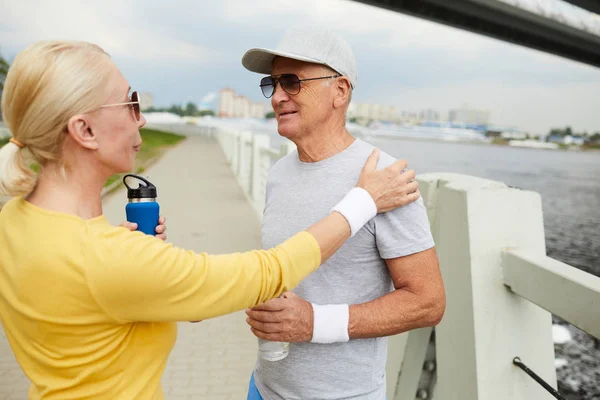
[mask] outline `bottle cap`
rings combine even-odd
[[[127,195],[128,199],[157,198],[157,190],[155,186],[150,182],[146,179],[138,175],[132,174],[128,174],[123,177],[123,182],[127,189]],[[140,181],[138,188],[133,188],[127,184],[127,178],[134,178]]]

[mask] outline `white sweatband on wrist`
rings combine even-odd
[[[349,342],[348,326],[349,320],[349,307],[347,304],[321,305],[312,304],[314,318],[312,343],[320,343],[324,344],[344,342]]]
[[[349,191],[340,202],[333,207],[331,211],[336,211],[343,215],[349,224],[351,229],[351,236],[353,236],[371,219],[377,215],[377,206],[369,193],[364,188],[355,187]]]

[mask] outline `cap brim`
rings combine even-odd
[[[242,65],[250,71],[262,74],[271,74],[273,61],[277,56],[313,63],[327,65],[323,62],[316,59],[292,53],[282,52],[275,51],[275,50],[259,48],[255,48],[247,51],[242,58]]]

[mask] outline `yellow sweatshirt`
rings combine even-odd
[[[222,255],[197,254],[174,247],[156,238],[111,225],[103,216],[88,220],[39,208],[20,197],[8,202],[0,213],[0,319],[16,359],[32,383],[28,399],[164,399],[160,380],[176,338],[176,321],[204,320],[256,305],[291,289],[320,265],[320,249],[314,237],[306,232],[301,232],[274,249]]]

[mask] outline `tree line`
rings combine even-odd
[[[592,134],[585,131],[583,132],[574,132],[570,126],[563,128],[554,128],[549,131],[549,136],[561,136],[559,137],[572,136],[587,137],[593,142],[600,141],[600,132],[596,132]]]
[[[169,107],[157,108],[159,107],[150,107],[143,110],[145,112],[167,112],[181,116],[204,116],[208,115],[212,116],[216,115],[214,111],[209,109],[204,109],[200,110],[194,102],[189,102],[183,106],[178,104],[174,104]]]

